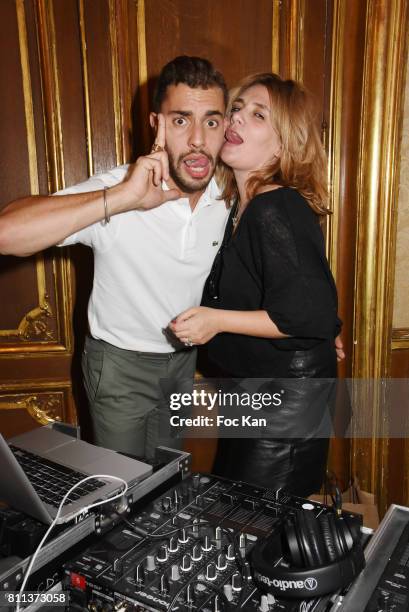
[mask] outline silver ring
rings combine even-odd
[[[188,338],[185,343],[185,346],[190,347],[191,347],[195,344],[189,339],[191,338]]]

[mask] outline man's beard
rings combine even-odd
[[[180,191],[191,194],[205,189],[213,176],[215,168],[215,160],[208,154],[203,151],[194,151],[198,154],[204,155],[209,159],[210,165],[209,172],[205,178],[201,179],[189,178],[182,175],[181,167],[184,162],[183,161],[191,152],[186,153],[179,156],[177,161],[175,164],[175,158],[171,152],[167,149],[169,162],[169,173],[171,178]]]

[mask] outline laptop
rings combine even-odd
[[[57,514],[58,506],[67,491],[84,477],[101,474],[119,477],[126,481],[130,487],[152,474],[152,466],[124,456],[114,451],[95,446],[45,426],[12,438],[7,441],[0,435],[0,499],[15,508],[47,524],[51,524]],[[117,480],[94,478],[75,489],[63,506],[57,523],[64,523],[70,520],[86,506],[119,493],[123,485]]]

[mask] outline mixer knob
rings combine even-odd
[[[188,536],[185,528],[182,528],[179,533],[178,539],[180,543],[184,544],[188,542],[189,538]]]
[[[194,519],[193,521],[193,525],[192,529],[193,533],[196,537],[199,535],[199,521],[198,519]]]
[[[220,553],[217,558],[217,562],[216,566],[219,571],[222,571],[226,569],[227,567],[227,563],[226,556],[222,553]]]
[[[228,583],[223,586],[223,591],[226,598],[230,603],[233,599],[232,585],[229,583]]]
[[[169,582],[167,577],[166,574],[162,574],[160,578],[160,592],[164,595],[168,593],[169,593]]]
[[[235,553],[233,544],[229,544],[227,550],[226,557],[228,561],[231,561],[235,560]]]
[[[169,553],[174,553],[178,551],[179,547],[178,543],[177,538],[173,537],[171,537],[168,544],[168,549]]]
[[[143,585],[145,581],[145,576],[143,563],[141,561],[136,567],[135,576],[135,580],[138,585]]]
[[[390,604],[391,594],[387,591],[382,591],[379,597],[378,598],[378,603],[380,607],[379,612],[390,612],[391,609]]]
[[[217,575],[216,567],[214,563],[210,563],[207,565],[206,572],[206,579],[210,581],[212,581],[216,579]]]
[[[207,552],[211,551],[212,547],[212,544],[208,535],[205,535],[203,539],[202,548],[203,552]]]
[[[193,489],[196,491],[199,489],[200,483],[200,475],[198,474],[194,474],[192,480]]]
[[[170,578],[172,581],[176,581],[180,580],[180,574],[178,565],[175,564],[171,566],[171,574]]]
[[[114,570],[115,578],[117,579],[121,577],[123,572],[123,562],[121,558],[116,558],[113,563],[113,572]]]
[[[159,550],[157,554],[157,558],[158,562],[162,563],[167,561],[168,559],[168,550],[166,545],[162,545]]]
[[[181,500],[180,501],[180,497],[178,491],[175,489],[173,493],[173,504],[176,506],[178,506]]]
[[[182,559],[181,570],[185,572],[190,571],[192,568],[192,560],[190,555],[189,554],[185,554]]]
[[[241,549],[245,549],[246,547],[246,535],[243,533],[241,533],[239,539],[239,548]]]
[[[166,513],[171,511],[172,505],[172,501],[170,497],[166,497],[162,499],[162,511]]]
[[[232,590],[237,592],[242,590],[242,577],[240,573],[237,572],[233,574],[232,579]]]
[[[186,600],[185,600],[187,605],[193,605],[194,603],[195,598],[194,595],[194,589],[191,583],[187,586],[186,593]]]
[[[273,594],[269,593],[267,594],[268,604],[271,606],[275,606],[276,602],[276,600]]]
[[[193,548],[191,557],[193,561],[200,561],[202,558],[202,552],[201,548],[199,544],[196,544]]]
[[[261,597],[260,604],[258,608],[259,611],[262,612],[269,612],[270,608],[267,595],[262,595]]]
[[[201,495],[197,495],[195,499],[195,502],[196,506],[202,506],[203,501]]]
[[[219,596],[217,594],[214,599],[213,610],[213,612],[222,612],[222,608],[219,600]]]
[[[216,548],[219,549],[221,548],[222,544],[222,529],[218,526],[215,531]]]
[[[243,577],[248,581],[252,579],[250,564],[246,561],[244,564],[242,572]]]
[[[148,554],[146,560],[146,570],[149,571],[153,571],[156,569],[156,565],[155,556],[152,554]]]

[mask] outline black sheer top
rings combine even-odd
[[[335,284],[325,254],[324,241],[317,215],[313,212],[304,197],[292,188],[280,188],[275,190],[259,194],[250,201],[234,234],[231,212],[222,246],[217,255],[204,289],[202,305],[210,307],[231,310],[266,310],[281,332],[292,337],[281,339],[270,339],[227,333],[218,334],[207,345],[208,359],[222,369],[237,376],[271,377],[287,375],[287,369],[296,351],[307,351],[323,343],[334,345],[334,339],[340,329],[340,322],[337,316],[337,294]]]

